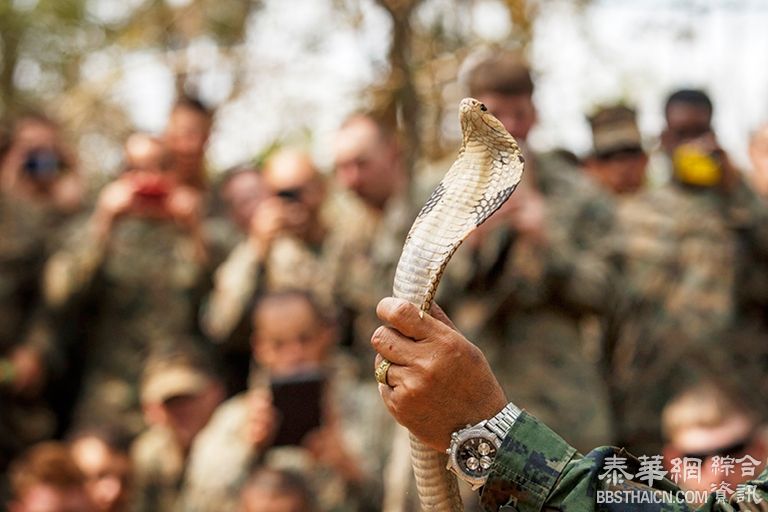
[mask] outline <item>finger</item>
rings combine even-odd
[[[394,412],[393,401],[394,388],[383,384],[379,384],[378,387],[380,395],[384,403],[388,410],[392,413]]]
[[[414,341],[404,336],[397,331],[391,328],[380,326],[374,333],[371,339],[371,343],[376,352],[393,363],[405,366],[412,361],[423,352],[424,348],[415,346]]]
[[[386,386],[394,388],[402,382],[402,374],[404,370],[403,366],[390,361],[390,365],[387,370],[386,375]],[[377,354],[375,359],[375,363],[374,371],[381,363],[383,359],[381,355]]]
[[[389,297],[381,300],[377,307],[377,314],[383,322],[390,325],[405,336],[417,341],[421,341],[445,331],[446,326],[429,315],[423,315],[418,307],[405,300]]]
[[[430,315],[434,318],[446,325],[452,329],[458,331],[455,325],[452,321],[437,303],[433,303],[430,310]]]

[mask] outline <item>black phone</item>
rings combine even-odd
[[[327,380],[325,374],[319,371],[310,371],[283,377],[274,377],[271,381],[270,385],[272,393],[273,405],[279,412],[279,424],[273,446],[299,445],[306,434],[321,425],[322,419],[322,403]]]

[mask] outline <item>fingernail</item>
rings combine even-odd
[[[381,336],[385,327],[383,326],[379,326],[373,333],[371,337],[371,344],[375,345],[380,339]]]

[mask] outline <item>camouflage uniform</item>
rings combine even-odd
[[[161,426],[155,426],[151,427],[140,435],[133,444],[131,454],[134,471],[133,508],[134,512],[176,511],[176,504],[183,480],[185,464],[185,456],[176,441],[171,431]]]
[[[207,281],[206,266],[196,258],[195,244],[191,237],[174,223],[129,217],[121,220],[114,227],[106,244],[99,244],[94,238],[88,222],[78,222],[64,246],[47,264],[45,292],[49,303],[65,319],[77,318],[81,330],[76,341],[85,355],[83,382],[76,410],[76,420],[81,422],[120,421],[129,431],[138,432],[143,424],[140,408],[138,384],[144,361],[151,351],[169,350],[180,341],[195,338],[197,311]]]
[[[0,291],[0,363],[18,347],[28,347],[40,354],[48,371],[59,366],[61,362],[52,336],[41,296],[39,279],[58,216],[52,209],[27,199],[19,199],[0,192]],[[23,398],[9,394],[0,374],[0,466],[0,475],[10,459],[22,449],[40,440],[51,436],[55,427],[55,421],[50,411],[39,398]]]
[[[337,300],[335,289],[351,249],[343,229],[338,229],[333,224],[325,222],[331,227],[320,245],[314,246],[287,234],[279,236],[272,242],[265,262],[261,260],[252,242],[248,238],[239,243],[224,262],[216,271],[214,277],[214,287],[207,301],[202,318],[203,329],[210,338],[220,343],[248,346],[249,342],[251,309],[257,296],[266,292],[288,289],[303,289],[311,291],[324,308],[330,311],[336,306]],[[324,219],[331,215],[327,210],[323,212]]]
[[[400,256],[406,235],[418,211],[410,200],[406,193],[390,200],[384,212],[377,212],[350,198],[350,208],[357,212],[354,222],[345,221],[343,217],[338,219],[338,225],[344,226],[351,248],[344,272],[338,284],[337,291],[341,301],[348,309],[353,321],[353,337],[352,348],[365,370],[369,369],[375,353],[370,346],[370,337],[380,323],[375,313],[378,302],[384,297],[391,295],[395,269]]]
[[[660,413],[667,400],[701,369],[710,371],[715,358],[730,360],[731,355],[744,350],[753,357],[766,350],[756,351],[764,343],[736,350],[723,342],[725,334],[739,326],[737,292],[741,287],[737,283],[745,248],[766,255],[765,211],[751,199],[749,191],[740,187],[729,197],[715,190],[692,190],[672,182],[666,186],[627,200],[618,209],[621,238],[617,239],[622,265],[623,280],[608,330],[608,338],[613,400],[616,411],[619,439],[629,450],[639,454],[658,453],[661,446]],[[750,275],[751,284],[759,289],[762,277],[753,271]]]
[[[517,240],[515,231],[505,226],[494,229],[476,252],[466,245],[460,248],[448,271],[438,302],[444,305],[460,330],[478,342],[508,395],[559,429],[571,443],[583,448],[612,440],[608,396],[597,362],[586,357],[580,322],[588,316],[605,312],[612,284],[613,268],[609,261],[609,235],[613,223],[611,206],[599,193],[595,186],[572,168],[554,156],[545,154],[528,157],[528,166],[533,166],[536,185],[546,204],[545,223],[546,246],[530,243],[525,239]]]
[[[378,510],[378,484],[374,478],[360,489],[353,489],[332,469],[318,464],[304,448],[292,446],[273,447],[259,454],[247,440],[248,410],[248,392],[232,398],[221,405],[205,428],[196,438],[190,455],[180,503],[183,512],[225,512],[238,510],[240,490],[251,468],[258,464],[294,470],[304,474],[314,489],[322,511]],[[375,458],[366,455],[377,449],[370,446],[381,442],[381,432],[361,427],[380,420],[360,417],[372,410],[361,403],[373,399],[367,393],[356,388],[354,376],[343,373],[349,366],[345,361],[334,361],[340,371],[332,372],[331,389],[332,396],[340,398],[332,402],[339,407],[344,430],[344,438],[352,454],[367,454],[359,459],[364,463],[364,472],[369,475],[381,474]],[[255,387],[267,386],[267,375],[261,374],[254,377]],[[388,415],[382,406],[378,411],[381,416]]]
[[[645,511],[688,511],[694,509],[685,503],[655,503],[650,500],[650,494],[659,491],[677,492],[678,488],[668,479],[654,479],[652,488],[637,479],[614,483],[603,475],[608,457],[626,458],[626,471],[633,476],[637,475],[640,462],[625,451],[610,447],[598,448],[583,456],[545,425],[529,414],[523,412],[503,441],[482,494],[482,504],[487,512],[531,512],[543,510],[556,510],[576,512],[609,511],[624,512],[628,510]],[[732,512],[736,510],[768,510],[768,469],[754,482],[760,503],[737,502],[737,495],[733,494],[729,502],[717,503],[713,492],[707,503],[697,510],[701,512]],[[596,504],[597,491],[616,491],[636,491],[648,499],[637,504]]]

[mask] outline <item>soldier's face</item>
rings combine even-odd
[[[399,155],[394,142],[385,140],[373,122],[365,118],[353,122],[338,133],[335,141],[334,154],[336,180],[345,188],[354,192],[366,203],[376,208],[382,208],[393,193],[397,178],[394,173],[399,172],[398,163]]]
[[[728,418],[719,425],[682,428],[676,433],[665,447],[665,462],[669,465],[671,460],[677,457],[701,460],[700,479],[691,478],[678,483],[685,489],[710,492],[713,486],[720,486],[721,482],[727,482],[734,490],[737,484],[745,482],[755,477],[765,469],[766,451],[766,444],[760,432],[756,432],[754,422],[745,416],[735,415]],[[743,461],[733,465],[732,470],[726,476],[722,466],[723,456]],[[751,463],[744,457],[751,457],[759,462],[754,465],[756,469],[752,477],[742,474],[743,468]]]
[[[240,512],[306,512],[307,507],[301,497],[289,494],[281,494],[275,490],[255,488],[244,490],[241,503]]]
[[[199,172],[202,167],[206,145],[210,134],[211,124],[209,119],[202,114],[190,108],[177,108],[171,113],[164,137],[165,142],[174,159],[174,168],[182,180],[186,178],[195,179],[194,173]]]
[[[667,125],[662,134],[661,141],[663,147],[667,154],[672,155],[677,148],[682,145],[704,137],[712,132],[711,120],[712,114],[708,109],[702,106],[683,103],[672,103],[669,107],[666,113],[666,117]]]
[[[616,154],[590,158],[585,164],[586,171],[596,182],[612,193],[619,194],[627,194],[635,192],[642,187],[645,177],[645,171],[648,159],[646,154],[641,150],[615,153]]]
[[[251,220],[258,206],[267,195],[267,191],[259,175],[256,172],[246,171],[240,173],[229,180],[221,191],[222,199],[226,204],[231,218],[243,231],[247,231]]]
[[[23,495],[9,504],[9,512],[95,512],[96,510],[85,491],[82,487],[62,488],[44,484],[37,484],[28,489]]]
[[[99,439],[91,437],[86,437],[75,442],[72,447],[73,456],[78,466],[86,477],[86,490],[99,511],[108,512],[118,512],[124,510],[128,502],[130,491],[130,483],[131,465],[127,454],[115,453]]]
[[[316,317],[310,305],[301,297],[291,297],[263,303],[255,313],[254,326],[254,358],[274,375],[289,375],[304,370],[318,367],[326,361],[332,339],[332,333]]]

